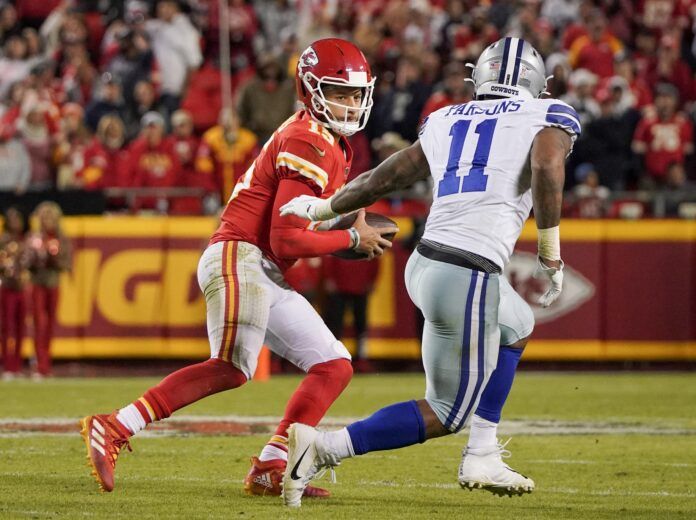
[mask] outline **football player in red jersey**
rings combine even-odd
[[[316,425],[353,376],[349,353],[342,343],[336,339],[310,304],[286,284],[282,273],[301,257],[314,257],[352,248],[373,258],[392,244],[381,236],[397,229],[369,227],[361,213],[350,230],[324,230],[308,227],[306,221],[293,216],[280,217],[279,208],[300,194],[329,197],[345,183],[353,154],[346,138],[365,127],[372,105],[373,78],[363,53],[351,43],[338,39],[327,39],[314,42],[300,57],[296,74],[297,94],[305,106],[279,127],[237,184],[222,215],[222,221],[198,263],[198,281],[206,299],[211,358],[173,373],[131,404],[111,414],[93,415],[82,419],[83,433],[94,475],[103,490],[112,491],[114,467],[120,450],[128,444],[129,438],[150,423],[170,416],[173,412],[211,394],[241,386],[254,375],[259,351],[264,344],[308,373],[288,402],[282,422],[258,458],[252,458],[252,467],[244,483],[248,494],[280,494],[280,484],[287,460],[287,428],[294,422]],[[308,487],[308,496],[328,496],[328,491]]]

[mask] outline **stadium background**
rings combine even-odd
[[[15,1],[0,6],[0,94],[2,98],[0,187],[2,207],[17,204],[28,214],[41,200],[56,200],[68,216],[63,227],[74,243],[73,268],[62,275],[54,351],[55,358],[156,357],[195,357],[206,355],[203,302],[195,284],[195,264],[231,187],[276,126],[295,110],[293,70],[299,52],[314,39],[334,35],[352,39],[363,49],[379,79],[369,128],[350,139],[356,151],[353,176],[414,140],[419,121],[435,108],[472,99],[464,65],[500,36],[519,36],[533,43],[546,59],[551,93],[577,108],[585,130],[568,165],[563,229],[564,255],[569,266],[568,286],[555,310],[545,313],[534,301],[542,289],[532,277],[528,253],[533,251],[533,224],[528,224],[507,275],[533,307],[539,324],[526,359],[619,360],[696,360],[695,168],[692,123],[696,98],[694,20],[696,4],[689,1],[412,1],[230,1],[226,10],[218,1]],[[429,203],[427,186],[417,186],[380,204],[378,210],[397,218],[401,227],[399,243],[382,259],[369,306],[368,355],[373,358],[418,358],[418,318],[405,293],[401,275],[404,262],[417,239]],[[326,280],[333,276],[318,262],[302,262],[291,280],[320,307],[326,303]],[[22,351],[32,356],[31,333]],[[354,284],[374,285],[356,278]]]
[[[340,466],[338,483],[322,483],[334,493],[330,501],[303,504],[303,518],[453,518],[690,518],[696,514],[693,478],[696,437],[694,369],[696,356],[696,172],[693,143],[696,8],[691,0],[428,1],[424,0],[191,0],[174,3],[136,0],[0,1],[0,210],[16,204],[28,216],[41,201],[57,200],[66,215],[61,225],[73,244],[72,269],[62,275],[53,350],[58,378],[0,380],[0,517],[201,517],[277,518],[284,513],[276,500],[245,497],[241,485],[249,459],[267,440],[300,376],[282,374],[207,398],[145,432],[133,442],[135,452],[119,459],[117,492],[100,495],[83,463],[84,449],[76,429],[78,416],[115,409],[141,394],[171,368],[207,356],[202,299],[195,281],[195,267],[232,185],[272,130],[295,109],[292,71],[299,52],[314,39],[335,35],[351,39],[364,50],[378,78],[370,126],[354,138],[356,175],[413,140],[420,117],[438,107],[471,99],[463,65],[500,36],[520,36],[533,43],[546,59],[552,93],[576,107],[585,128],[567,168],[562,243],[568,267],[563,298],[545,312],[533,303],[543,288],[530,276],[536,236],[533,220],[527,223],[507,275],[533,308],[538,323],[504,412],[500,435],[514,435],[512,466],[536,479],[535,493],[515,501],[460,490],[455,478],[464,437],[446,437],[395,453],[371,454]],[[396,219],[402,231],[393,249],[381,260],[370,302],[368,353],[378,374],[356,376],[322,423],[324,427],[342,426],[383,406],[422,395],[423,377],[419,370],[418,316],[403,290],[403,264],[418,238],[428,206],[427,186],[417,186],[373,208]],[[303,262],[292,281],[320,307],[328,301],[336,274],[316,262]],[[34,371],[32,309],[28,309],[24,376]],[[345,343],[356,349],[350,325]]]

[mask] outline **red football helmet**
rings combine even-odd
[[[315,41],[302,53],[299,59],[296,72],[296,88],[299,99],[308,108],[315,118],[337,133],[348,136],[364,128],[367,122],[373,103],[372,97],[375,80],[364,55],[353,43],[337,38],[330,38]],[[358,110],[358,121],[348,121],[348,110],[340,121],[329,110],[330,105],[349,108],[345,105],[329,101],[325,98],[322,87],[327,85],[355,87],[362,89],[363,95],[360,107],[352,110]]]

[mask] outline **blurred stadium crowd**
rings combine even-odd
[[[356,151],[353,175],[361,172],[416,139],[419,122],[433,109],[470,100],[473,93],[465,64],[476,59],[485,46],[506,35],[528,39],[546,59],[550,94],[573,105],[582,117],[583,133],[568,166],[566,216],[587,217],[694,216],[696,200],[693,122],[696,115],[696,0],[253,0],[62,0],[0,1],[0,191],[19,193],[53,190],[107,191],[110,209],[183,214],[214,213],[270,134],[295,110],[294,67],[300,52],[314,40],[332,35],[352,40],[363,50],[378,77],[373,111],[367,130],[350,138]],[[223,110],[220,27],[224,19],[229,21],[230,88],[234,109]],[[429,190],[421,188],[402,195],[423,198]],[[138,197],[125,197],[133,188],[157,188],[135,191]]]

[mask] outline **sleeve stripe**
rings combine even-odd
[[[323,190],[328,183],[328,174],[321,168],[295,155],[288,152],[282,152],[278,154],[276,161],[276,166],[284,166],[292,170],[296,171],[302,175],[315,181],[320,187]]]
[[[576,115],[570,115],[554,113],[548,113],[547,116],[547,120],[549,116],[550,117],[555,117],[563,119],[566,119],[574,122],[577,127],[579,128],[581,127],[579,119],[580,118]]]
[[[578,120],[578,115],[576,111],[571,107],[566,105],[560,104],[553,104],[548,107],[547,113],[556,113],[565,114],[573,117]]]
[[[578,136],[580,133],[580,126],[577,121],[572,118],[566,116],[555,114],[547,114],[546,118],[546,122],[554,124],[559,126],[565,129],[569,129]]]

